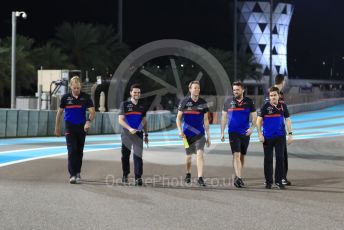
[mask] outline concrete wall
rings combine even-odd
[[[23,137],[46,136],[53,136],[54,134],[56,111],[49,111],[41,110],[43,111],[31,110],[18,110],[0,109],[0,138],[5,137]],[[92,124],[91,128],[88,133],[91,134],[107,134],[120,133],[122,129],[118,123],[118,112],[111,112],[103,113],[97,112],[96,117]],[[169,127],[171,124],[171,115],[170,111],[153,111],[147,113],[147,118],[149,131],[154,131],[163,129]],[[64,122],[62,122],[62,133],[64,133]]]
[[[41,110],[43,111],[31,110],[18,110],[0,109],[0,138],[5,137],[19,137],[50,136],[54,136],[54,131],[56,111],[49,111]],[[107,134],[120,133],[121,129],[120,125],[118,123],[118,112],[111,112],[103,113],[97,112],[96,117],[92,124],[89,134]],[[163,129],[168,127],[173,123],[175,119],[171,119],[171,115],[170,111],[161,110],[163,111],[151,111],[147,113],[147,118],[149,131],[154,131]],[[316,110],[344,103],[344,98],[337,98],[335,99],[322,99],[316,102],[304,104],[298,104],[288,105],[288,108],[291,114]],[[221,119],[221,112],[217,114],[217,124]],[[64,122],[62,122],[62,131],[64,134]]]
[[[293,87],[288,91],[289,92],[284,94],[286,103],[289,105],[300,104],[311,103],[326,99],[332,99],[330,98],[337,100],[337,98],[343,98],[344,96],[344,92],[343,90],[339,91],[322,91],[318,89],[320,88],[315,87],[313,88],[311,93],[301,93],[299,92],[299,88]],[[265,96],[261,95],[246,95],[250,98],[255,102],[257,108],[260,108],[265,102]]]
[[[344,104],[344,98],[335,98],[331,99],[322,99],[316,102],[301,104],[296,104],[288,105],[288,109],[290,114],[292,114],[304,112],[319,110],[324,108],[333,106],[341,104]],[[217,122],[214,122],[220,124],[221,120],[221,113],[217,113]],[[259,108],[261,107],[256,107],[257,110],[261,109]]]
[[[307,112],[310,111],[319,110],[328,107],[333,106],[344,103],[344,98],[335,98],[331,99],[320,99],[319,101],[305,104],[298,104],[288,105],[288,109],[291,115],[292,114],[303,112]]]

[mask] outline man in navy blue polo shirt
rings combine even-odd
[[[292,141],[292,126],[288,110],[286,104],[279,102],[279,89],[276,87],[271,87],[269,90],[269,102],[266,102],[262,107],[258,115],[257,122],[257,127],[259,140],[263,143],[264,153],[264,169],[266,188],[271,189],[273,182],[273,150],[275,149],[276,162],[275,177],[275,183],[278,188],[282,189],[286,188],[282,182],[284,175],[284,150],[286,143],[286,136],[285,124],[286,124],[288,133],[288,137],[287,141],[289,145]]]
[[[279,89],[279,103],[285,103],[285,100],[283,91],[282,91],[285,86],[285,76],[281,74],[277,74],[275,78],[275,85],[273,85]],[[284,175],[282,181],[283,184],[288,186],[292,184],[291,183],[287,178],[288,168],[288,158],[287,145],[285,145],[284,154]],[[270,99],[269,98],[269,92],[267,92],[265,100],[267,103]]]
[[[70,81],[70,86],[71,92],[66,94],[62,96],[59,110],[57,112],[54,132],[56,136],[61,136],[61,118],[64,111],[65,113],[64,117],[65,123],[65,133],[68,151],[68,168],[70,176],[70,183],[75,184],[81,180],[81,176],[80,176],[82,164],[83,152],[86,134],[91,125],[91,123],[95,116],[95,112],[93,103],[89,95],[85,93],[81,92],[81,81],[78,76],[74,76]],[[88,110],[89,114],[88,118],[86,120],[86,110]]]
[[[142,177],[143,171],[143,163],[142,159],[143,145],[143,140],[148,145],[148,132],[146,118],[146,109],[144,105],[140,99],[141,93],[141,88],[139,84],[133,84],[130,88],[130,94],[131,98],[127,101],[123,102],[120,107],[119,123],[123,128],[121,135],[122,143],[122,166],[123,174],[122,183],[128,183],[128,176],[130,172],[130,160],[131,148],[133,147],[134,168],[135,180],[135,185],[139,186],[143,185]]]
[[[244,161],[248,146],[249,146],[250,136],[255,128],[256,124],[257,117],[255,108],[254,103],[250,98],[244,96],[244,87],[243,83],[239,82],[234,82],[232,88],[233,86],[233,93],[234,97],[228,98],[224,104],[222,113],[221,128],[221,141],[225,141],[224,133],[225,127],[228,119],[228,127],[229,139],[232,152],[233,156],[233,166],[235,174],[234,185],[238,188],[244,187],[245,185],[242,179],[242,169],[244,165]],[[252,118],[251,127],[250,124],[250,116]]]
[[[199,186],[206,186],[203,178],[204,154],[204,147],[206,143],[208,147],[211,145],[210,138],[208,114],[209,109],[205,100],[199,97],[200,93],[200,85],[199,81],[192,81],[189,85],[190,96],[188,96],[181,101],[178,108],[178,112],[176,120],[176,124],[179,131],[179,136],[182,138],[186,138],[189,146],[186,150],[186,173],[185,182],[190,184],[191,180],[191,170],[192,154],[197,154],[197,162],[198,180],[197,182]],[[183,115],[184,117],[184,121],[183,130],[181,124]],[[205,133],[207,134],[207,138],[205,137]]]

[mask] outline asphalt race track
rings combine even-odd
[[[34,138],[0,139],[0,229],[187,229],[344,229],[344,104],[318,111],[292,115],[294,142],[288,147],[289,157],[289,179],[293,184],[285,190],[266,190],[264,186],[262,145],[257,140],[257,132],[252,136],[243,175],[247,188],[237,189],[232,185],[233,171],[228,141],[220,143],[220,125],[211,125],[212,146],[206,150],[205,163],[205,176],[208,187],[200,188],[196,185],[196,168],[194,163],[192,175],[194,180],[191,185],[184,184],[183,179],[185,172],[183,163],[185,156],[181,140],[177,136],[177,131],[173,129],[150,134],[149,148],[144,148],[144,175],[145,185],[141,187],[134,187],[132,177],[129,185],[122,185],[121,180],[120,135],[88,136],[86,142],[82,175],[82,183],[75,185],[68,184],[68,178],[65,141],[63,137],[59,138],[50,137]]]

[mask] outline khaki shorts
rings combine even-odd
[[[196,154],[198,150],[204,150],[205,142],[206,144],[206,139],[204,135],[198,135],[196,136],[190,137],[186,137],[189,144],[189,148],[185,148],[186,152],[187,155]]]

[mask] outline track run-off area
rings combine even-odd
[[[0,167],[21,162],[49,157],[67,154],[64,137],[36,137],[33,138],[0,139]],[[296,140],[333,137],[344,136],[344,105],[339,105],[321,110],[311,112],[296,114],[291,117],[293,124],[293,139]],[[120,149],[121,145],[121,141],[120,134],[112,135],[97,135],[87,136],[84,152],[95,152],[99,151]],[[182,146],[182,142],[179,137],[177,129],[173,129],[167,131],[151,132],[149,136],[149,147]],[[227,142],[223,143],[220,140],[220,124],[210,126],[212,144],[228,144]],[[251,137],[251,142],[258,142],[257,132],[255,131]]]

